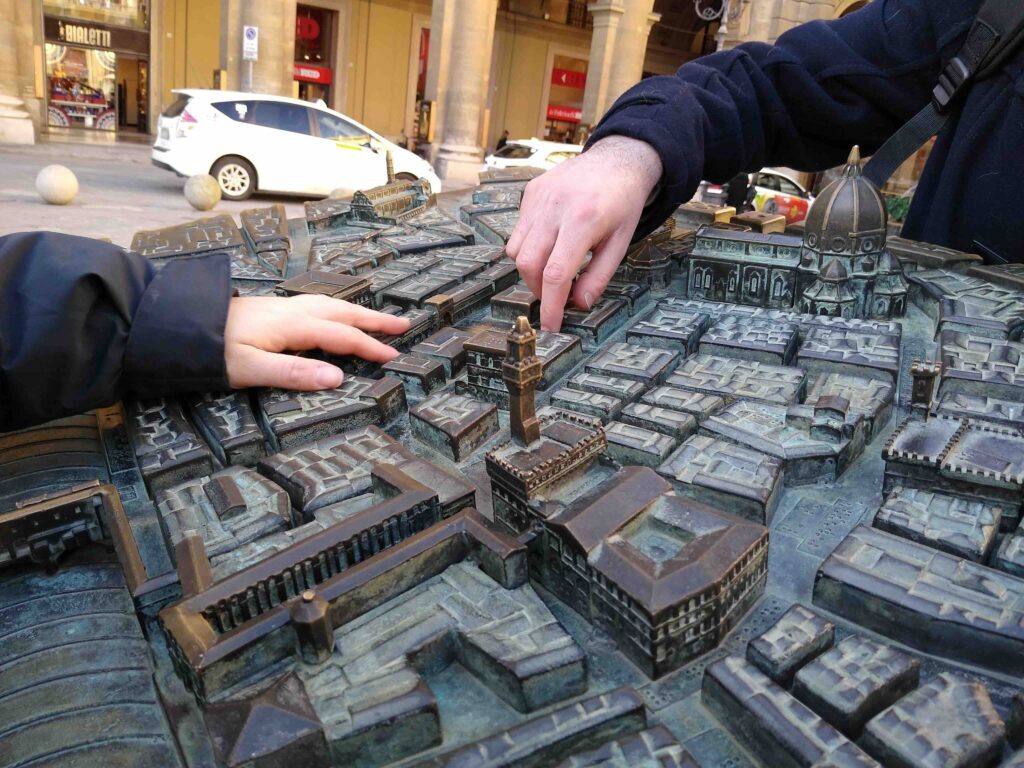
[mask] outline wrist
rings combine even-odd
[[[599,140],[588,149],[588,153],[595,153],[614,162],[619,169],[633,178],[646,197],[661,180],[664,170],[660,156],[655,148],[647,142],[621,135],[612,135]]]

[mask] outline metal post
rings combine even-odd
[[[719,27],[716,33],[716,50],[719,51],[723,50],[728,29],[727,24],[731,0],[723,0]]]

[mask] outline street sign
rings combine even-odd
[[[248,61],[258,61],[258,47],[259,31],[257,26],[244,25],[243,28],[243,60]]]

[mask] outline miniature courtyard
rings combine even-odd
[[[454,218],[441,211],[419,182],[395,181],[351,199],[306,203],[306,217],[288,220],[277,205],[137,234],[131,249],[157,262],[217,251],[230,255],[234,287],[243,295],[325,294],[408,317],[410,331],[385,340],[403,353],[387,366],[331,357],[347,373],[339,389],[320,392],[242,391],[138,402],[0,437],[0,564],[50,568],[0,571],[0,615],[11,629],[0,647],[0,701],[17,713],[18,729],[0,737],[0,762],[29,765],[48,745],[86,743],[99,727],[108,737],[92,748],[112,765],[321,766],[978,766],[1024,766],[1024,610],[1024,272],[983,266],[977,257],[886,237],[886,216],[854,158],[797,230],[780,218],[691,203],[630,251],[604,296],[591,310],[568,309],[560,333],[539,330],[538,304],[503,251],[530,173],[487,172]],[[65,615],[71,628],[46,637],[34,628]],[[72,720],[65,700],[94,710]]]

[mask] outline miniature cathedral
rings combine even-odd
[[[886,247],[888,215],[880,192],[861,172],[859,149],[854,146],[841,178],[829,185],[814,202],[805,221],[803,238],[785,234],[765,234],[733,228],[722,229],[720,224],[702,226],[697,233],[695,245],[686,263],[686,282],[688,297],[838,317],[890,319],[905,314],[908,297],[908,284],[899,261]]]
[[[888,218],[884,200],[876,187],[861,174],[859,147],[854,147],[841,177],[826,188],[811,207],[806,221],[798,280],[801,296],[799,309],[806,313],[851,318],[891,318],[905,314],[908,287],[899,262],[886,248]]]

